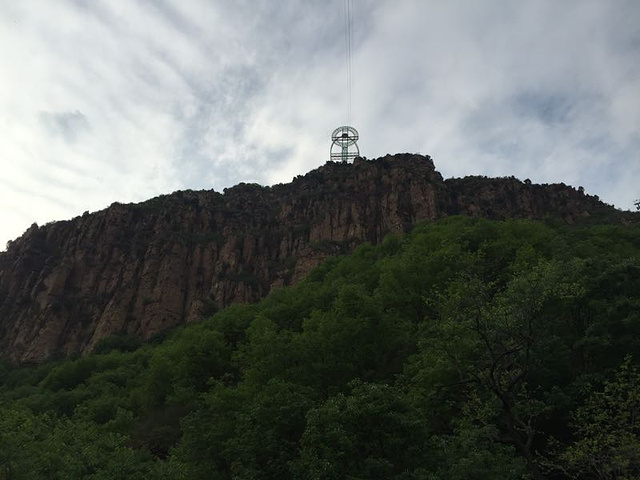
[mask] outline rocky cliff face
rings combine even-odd
[[[196,320],[234,302],[252,302],[266,295],[272,288],[297,282],[328,255],[346,252],[364,241],[378,243],[389,232],[406,232],[416,223],[454,214],[464,214],[499,219],[511,217],[540,218],[551,215],[570,222],[603,210],[613,210],[589,195],[564,185],[534,185],[511,178],[491,179],[476,176],[444,181],[429,157],[401,154],[368,161],[359,159],[353,164],[329,163],[288,184],[265,187],[243,183],[220,194],[213,191],[183,191],[137,204],[114,204],[105,210],[41,227],[35,225],[0,254],[0,354],[16,361],[39,361],[55,355],[90,351],[97,341],[115,333],[130,333],[146,338],[169,327]]]

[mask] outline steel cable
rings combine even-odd
[[[352,53],[353,31],[352,8],[351,0],[345,0],[344,4],[345,10],[345,39],[346,61],[346,67],[347,87],[346,91],[347,95],[347,124],[350,124],[352,113]]]

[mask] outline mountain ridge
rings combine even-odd
[[[453,215],[479,216],[491,219],[521,218],[540,219],[550,216],[571,224],[603,215],[615,221],[625,221],[625,215],[582,191],[563,184],[538,185],[509,178],[468,177],[444,180],[430,157],[414,154],[395,154],[372,160],[357,159],[352,165],[330,162],[288,183],[265,187],[243,182],[220,193],[212,190],[179,191],[136,204],[115,203],[106,209],[42,227],[34,225],[0,254],[0,350],[4,356],[18,362],[41,361],[53,356],[89,352],[102,338],[121,333],[147,338],[170,327],[197,320],[235,302],[253,302],[265,296],[271,289],[297,282],[328,256],[348,252],[362,242],[379,243],[388,233],[405,233],[418,223]]]

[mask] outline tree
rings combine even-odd
[[[31,413],[24,411],[8,408],[4,405],[0,403],[0,478],[8,480],[12,480],[16,478],[25,478],[22,476],[24,465],[29,464],[28,459],[31,454],[36,454],[31,448],[40,428],[39,422]]]
[[[640,410],[640,374],[628,356],[617,372],[614,379],[606,383],[603,390],[595,393],[573,414],[573,428],[576,439],[559,457],[560,468],[576,478],[586,479],[595,478],[604,480],[617,479],[640,479],[640,426],[637,421]]]
[[[307,427],[302,438],[300,458],[293,465],[295,478],[319,480],[360,479],[408,480],[418,478],[413,472],[426,466],[425,452],[426,436],[421,414],[411,406],[401,391],[387,385],[366,383],[355,381],[350,384],[352,391],[349,395],[339,394],[328,399],[325,403],[307,414]]]
[[[437,457],[437,466],[434,475],[427,477],[432,480],[521,480],[526,477],[527,466],[523,458],[519,456],[511,444],[496,441],[500,436],[500,431],[494,423],[489,421],[479,421],[479,419],[490,419],[495,409],[495,399],[484,399],[472,394],[461,407],[461,415],[451,421],[451,431],[433,436],[430,440],[430,452]]]
[[[229,453],[233,478],[260,480],[275,479],[286,480],[292,478],[288,466],[298,456],[300,440],[306,425],[306,413],[313,405],[314,389],[277,380],[273,380],[253,394],[238,417],[233,438],[229,443]]]
[[[499,430],[495,441],[511,443],[524,458],[534,480],[543,478],[535,453],[536,421],[546,407],[530,391],[529,381],[531,373],[544,356],[541,349],[548,325],[553,316],[551,306],[559,297],[575,295],[579,287],[561,280],[562,266],[543,260],[535,262],[526,262],[514,267],[514,273],[504,286],[496,282],[488,282],[472,274],[464,275],[450,283],[446,291],[432,300],[439,317],[423,348],[446,363],[455,375],[451,382],[441,385],[440,389],[465,387],[470,399],[474,395],[487,405],[495,405],[494,414],[489,414],[487,408],[476,420],[481,423],[495,422]]]
[[[63,418],[57,419],[49,415],[36,416],[29,412],[0,406],[0,478],[8,480],[26,480],[46,478],[57,480],[72,480],[81,479],[104,480],[118,478],[144,479],[149,478],[165,478],[158,474],[166,470],[144,450],[133,450],[126,445],[127,439],[120,435],[100,430],[95,424]]]
[[[247,394],[244,389],[228,387],[219,382],[215,382],[208,393],[203,395],[203,403],[200,408],[182,419],[181,424],[183,431],[183,436],[179,443],[173,451],[172,460],[181,465],[185,478],[194,479],[232,479],[232,459],[230,453],[230,445],[235,434],[239,416],[244,408],[247,401]]]

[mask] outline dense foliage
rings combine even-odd
[[[362,245],[350,256],[329,259],[299,285],[276,291],[257,305],[233,306],[196,325],[187,326],[143,345],[131,337],[113,337],[100,344],[95,355],[21,368],[0,364],[0,479],[319,479],[441,479],[640,478],[640,433],[636,417],[640,407],[640,231],[639,225],[575,227],[524,221],[490,222],[485,220],[456,217],[420,226],[405,238],[389,236],[381,246]]]

